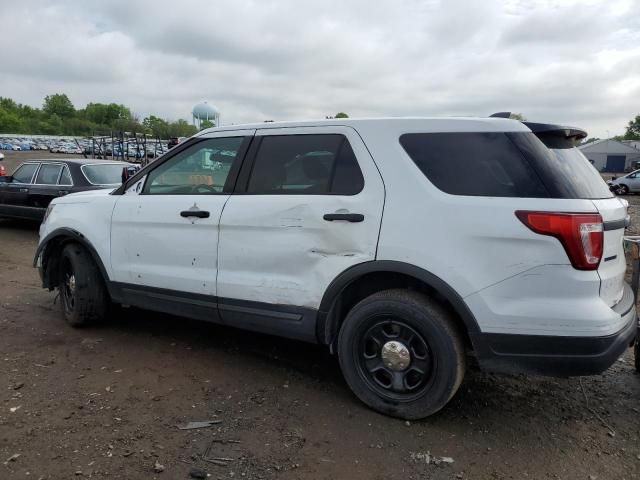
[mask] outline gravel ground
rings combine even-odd
[[[565,379],[492,375],[469,371],[457,395],[441,413],[423,421],[407,423],[376,414],[360,404],[346,388],[336,360],[324,348],[139,310],[124,310],[99,327],[75,330],[63,323],[54,294],[39,288],[37,273],[30,265],[37,241],[36,225],[0,220],[0,479],[43,479],[98,478],[121,479],[187,479],[192,468],[202,469],[214,479],[564,479],[640,479],[640,376],[633,370],[631,351],[601,376]],[[176,427],[188,421],[215,420],[211,427],[194,430],[181,430]],[[427,463],[427,453],[439,458],[448,457],[454,462]]]

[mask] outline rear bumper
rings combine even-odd
[[[633,294],[629,286],[625,284],[625,296],[612,310],[625,320],[624,327],[616,333],[605,336],[554,336],[481,333],[474,336],[473,340],[481,370],[506,373],[522,373],[564,377],[600,374],[612,365],[634,341],[638,332],[638,322]]]

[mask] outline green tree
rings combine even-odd
[[[349,118],[349,115],[347,113],[343,112],[338,112],[335,116],[336,120],[338,118]]]
[[[48,116],[55,115],[61,118],[67,118],[72,117],[75,113],[75,108],[66,94],[54,94],[52,95],[47,95],[44,100],[43,106],[43,110]]]
[[[214,122],[206,119],[204,120],[202,120],[200,124],[200,129],[202,130],[215,127],[216,126]]]
[[[5,133],[21,133],[23,130],[23,123],[19,115],[12,111],[8,111],[0,105],[0,132]]]
[[[623,138],[626,140],[640,140],[640,115],[637,115],[633,120],[629,121],[626,131]]]
[[[197,128],[183,119],[178,119],[178,120],[169,124],[169,137],[189,137],[193,135],[198,132]]]
[[[511,113],[509,118],[511,119],[518,120],[522,122],[527,120],[522,113]]]
[[[127,106],[116,103],[104,103],[90,102],[84,108],[76,110],[66,94],[55,94],[47,96],[44,100],[42,109],[20,104],[9,98],[0,97],[0,132],[9,133],[41,134],[60,135],[108,135],[112,132],[122,131],[132,133],[144,132],[156,135],[165,139],[171,136],[191,136],[197,133],[197,128],[183,119],[171,122],[152,115],[148,117],[141,123]]]
[[[153,115],[151,115],[143,120],[143,125],[146,133],[153,134],[154,136],[158,136],[162,138],[169,138],[169,125],[167,121]]]

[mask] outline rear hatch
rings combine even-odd
[[[623,244],[624,229],[628,223],[627,203],[613,195],[599,173],[575,145],[586,136],[586,132],[570,127],[524,122],[553,154],[549,162],[543,162],[544,176],[552,179],[554,193],[561,198],[589,199],[603,219],[604,240],[602,257],[597,271],[601,279],[600,296],[610,306],[616,305],[623,296],[626,265]]]
[[[598,269],[598,273],[601,279],[600,295],[610,307],[616,304],[622,299],[626,264],[625,256],[623,248],[623,237],[627,214],[626,205],[618,198],[611,199],[592,200],[604,222],[604,241],[603,256]]]

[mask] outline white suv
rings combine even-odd
[[[314,122],[270,123],[209,129],[184,142],[134,175],[120,189],[69,195],[53,201],[42,226],[36,260],[46,289],[60,288],[63,315],[73,327],[103,319],[110,303],[129,305],[327,345],[336,353],[348,384],[363,402],[382,413],[409,419],[425,417],[441,409],[455,393],[471,360],[485,370],[556,375],[596,374],[608,368],[632,342],[637,328],[633,293],[624,281],[625,265],[622,238],[627,218],[626,205],[612,195],[603,180],[572,143],[585,132],[547,125],[527,124],[500,118],[423,118],[419,119],[336,119]]]

